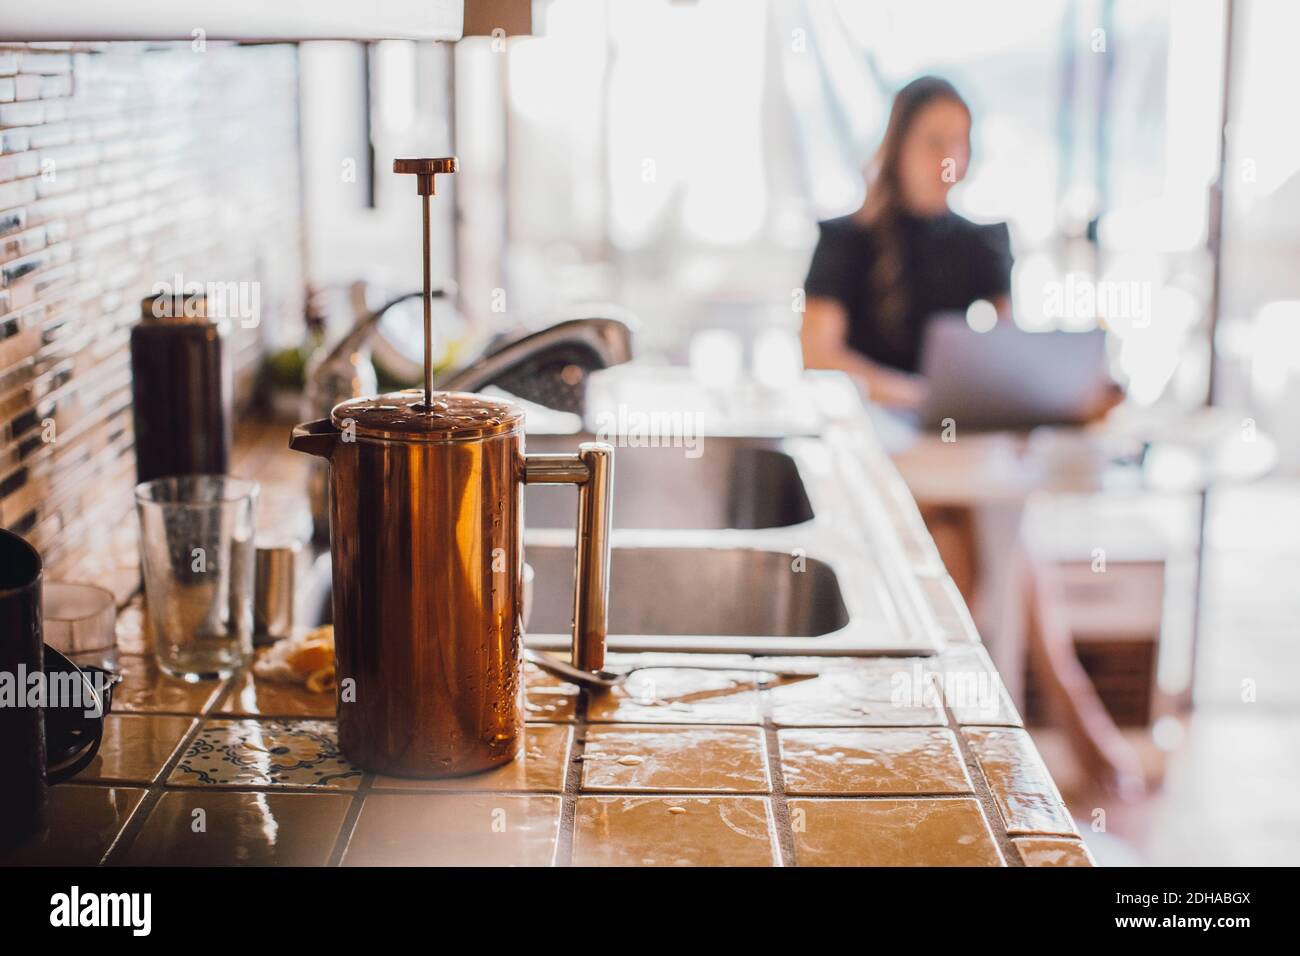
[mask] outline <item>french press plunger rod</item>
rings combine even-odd
[[[423,410],[432,410],[433,377],[432,366],[432,309],[430,197],[435,194],[435,177],[439,174],[450,174],[458,171],[458,158],[454,157],[394,159],[393,172],[400,174],[414,174],[417,178],[417,191],[422,200],[423,226],[423,296],[424,318],[424,397]]]

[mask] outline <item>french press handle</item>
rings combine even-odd
[[[571,661],[574,667],[589,671],[604,669],[608,623],[611,508],[614,448],[603,442],[580,443],[577,455],[557,454],[525,455],[523,477],[524,484],[576,484],[578,488],[578,517]]]

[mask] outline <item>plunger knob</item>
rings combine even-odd
[[[400,174],[412,174],[417,176],[417,191],[419,195],[426,196],[435,195],[435,176],[443,174],[451,174],[458,171],[458,158],[453,156],[437,158],[402,158],[393,160],[393,172]]]

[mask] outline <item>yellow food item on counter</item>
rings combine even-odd
[[[330,693],[335,689],[333,625],[324,625],[302,635],[283,639],[263,651],[253,666],[254,673],[260,678],[279,682],[300,684],[313,693]]]
[[[290,651],[286,658],[286,663],[299,675],[307,677],[326,667],[333,668],[334,646],[332,640],[315,640],[304,643]]]
[[[334,664],[331,663],[308,676],[306,680],[306,688],[313,693],[324,693],[331,692],[336,688]]]

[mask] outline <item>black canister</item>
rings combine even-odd
[[[39,553],[20,536],[0,528],[0,722],[0,849],[15,846],[43,826],[46,759],[43,708],[29,705],[30,675],[43,672],[42,609],[42,562]]]
[[[135,442],[138,482],[185,474],[223,474],[229,471],[233,390],[232,361],[228,344],[230,322],[208,317],[205,296],[163,293],[143,299],[141,320],[131,332]]]

